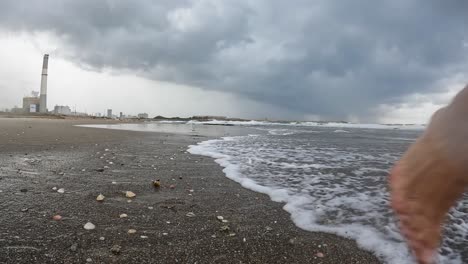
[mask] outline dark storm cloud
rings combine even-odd
[[[113,0],[104,1],[86,0],[55,0],[33,1],[3,0],[0,9],[0,26],[7,30],[21,30],[29,32],[47,31],[55,34],[66,44],[56,53],[96,69],[107,67],[133,69],[150,78],[197,86],[206,89],[225,91],[286,108],[299,113],[321,115],[332,118],[343,118],[350,114],[370,118],[372,108],[380,104],[398,103],[408,95],[417,92],[423,93],[436,91],[438,81],[466,70],[468,49],[467,18],[468,5],[466,1],[406,0],[379,1],[305,0],[283,1],[251,0],[240,1],[220,0],[183,0],[135,1]]]

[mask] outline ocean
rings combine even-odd
[[[227,177],[254,191],[269,195],[273,201],[284,203],[284,210],[290,213],[292,221],[299,227],[305,230],[331,233],[356,240],[360,247],[372,251],[385,263],[395,264],[414,263],[405,243],[398,230],[395,218],[389,206],[388,174],[390,169],[408,147],[423,131],[423,126],[396,126],[331,123],[326,124],[308,123],[231,122],[227,124],[247,128],[250,133],[242,135],[231,135],[216,139],[208,140],[189,147],[188,151],[193,154],[212,157],[222,166]],[[468,263],[468,196],[466,195],[449,214],[449,223],[445,229],[445,237],[438,257],[440,263]],[[194,133],[201,130],[209,130],[215,124],[220,126],[223,122],[214,121],[204,123],[196,122],[169,124],[183,131]],[[148,124],[137,128],[127,127],[118,129],[157,131],[157,127],[166,127],[162,124]]]

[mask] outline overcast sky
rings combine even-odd
[[[386,1],[364,0],[160,0],[109,0],[105,1],[85,0],[2,0],[0,11],[0,108],[21,105],[21,97],[33,90],[39,90],[42,59],[43,53],[50,53],[49,72],[49,110],[55,105],[68,105],[89,113],[102,112],[109,108],[131,114],[146,112],[152,115],[185,116],[207,114],[259,118],[307,120],[320,119],[377,122],[425,123],[435,109],[447,103],[468,82],[468,2],[463,0],[390,0]]]

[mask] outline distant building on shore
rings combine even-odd
[[[53,113],[57,115],[71,115],[72,113],[71,108],[68,106],[60,106],[56,105],[54,108]]]
[[[112,111],[112,109],[108,109],[107,112],[107,117],[109,118],[113,118]]]
[[[138,116],[138,118],[146,119],[150,116],[146,113],[139,113]]]

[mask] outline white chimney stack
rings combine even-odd
[[[42,113],[47,113],[47,85],[48,67],[48,63],[49,55],[45,53],[43,60],[43,64],[41,82],[40,97],[40,101],[39,112]]]

